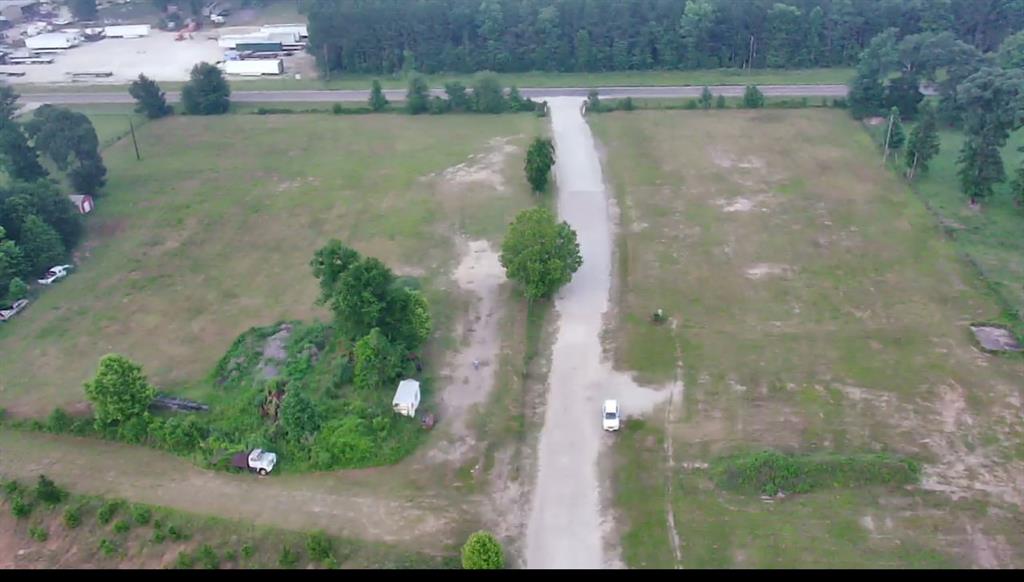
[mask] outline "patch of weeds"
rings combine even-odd
[[[339,564],[335,558],[332,556],[323,561],[323,566],[327,569],[333,570],[339,568]]]
[[[293,551],[288,546],[284,546],[279,557],[278,565],[283,568],[293,568],[297,565],[299,557],[297,553]]]
[[[226,550],[223,557],[225,561],[230,562],[235,562],[237,559],[237,552],[234,550]]]
[[[819,489],[875,485],[908,484],[918,482],[921,466],[915,461],[882,453],[854,455],[822,454],[802,454],[794,455],[767,450],[758,452],[735,455],[717,459],[710,464],[710,473],[716,485],[727,490],[765,495],[775,495],[779,493],[805,493]]]
[[[160,544],[164,542],[167,536],[163,531],[159,529],[155,529],[151,537],[151,541],[156,544]]]
[[[131,527],[130,523],[126,520],[123,519],[116,522],[113,527],[113,531],[118,534],[122,534],[126,533],[130,531]]]
[[[241,555],[246,559],[250,559],[254,554],[254,550],[252,546],[248,544],[246,544],[241,547]]]
[[[148,507],[141,505],[134,505],[131,510],[132,518],[136,524],[145,525],[149,523],[153,514]]]
[[[112,556],[118,552],[118,547],[116,543],[106,538],[100,540],[98,548],[100,552],[103,556],[108,557]]]
[[[63,513],[62,519],[64,524],[67,529],[76,529],[81,523],[81,508],[77,506],[68,506]]]
[[[48,533],[46,529],[40,526],[33,526],[29,528],[29,533],[30,537],[36,541],[41,542],[47,541],[48,537]]]
[[[206,569],[219,569],[220,563],[220,558],[215,550],[208,544],[204,544],[196,551],[196,559],[201,566]]]
[[[120,501],[112,500],[104,503],[97,512],[97,520],[100,524],[105,525],[109,523],[118,511],[121,505]]]

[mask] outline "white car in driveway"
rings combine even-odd
[[[6,321],[12,318],[26,307],[29,303],[27,299],[22,299],[14,302],[11,306],[0,309],[0,321]]]
[[[67,276],[72,268],[72,265],[60,265],[53,267],[47,271],[43,278],[37,280],[38,283],[42,285],[48,285],[58,280]]]
[[[602,410],[602,426],[605,431],[619,431],[621,424],[621,418],[619,406],[617,400],[606,400],[603,405]]]

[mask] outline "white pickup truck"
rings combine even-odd
[[[232,459],[232,466],[241,469],[246,469],[252,472],[255,472],[262,476],[271,472],[276,464],[277,456],[275,453],[256,448],[246,453],[244,452],[234,455]]]

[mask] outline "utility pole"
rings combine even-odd
[[[133,121],[129,117],[129,121],[132,139],[135,152],[138,161],[142,160],[139,150],[134,129]]]
[[[889,123],[888,127],[885,141],[884,146],[884,150],[882,162],[883,168],[887,160],[887,157],[889,149],[889,144],[893,123],[894,116],[890,113],[889,119]]]

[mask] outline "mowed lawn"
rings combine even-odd
[[[617,364],[648,383],[668,382],[679,373],[685,384],[683,401],[666,426],[661,415],[630,427],[618,443],[617,499],[627,524],[623,533],[624,557],[633,566],[671,566],[677,562],[665,514],[671,506],[680,540],[679,557],[686,567],[1024,566],[1024,537],[1019,527],[1024,496],[1024,433],[1020,427],[1024,359],[984,355],[973,346],[967,323],[1000,316],[1000,307],[942,234],[934,218],[899,178],[885,170],[870,137],[842,111],[742,111],[614,113],[589,118],[607,151],[607,172],[622,210],[618,271],[620,288],[614,338]],[[719,490],[699,466],[721,454],[767,447],[796,452],[853,453],[887,451],[912,456],[924,463],[922,487],[829,489],[770,502]],[[671,320],[664,325],[651,325],[649,315],[660,307]],[[672,438],[675,468],[668,467],[664,438]]]
[[[0,407],[19,415],[44,414],[57,405],[68,405],[83,400],[82,383],[93,374],[99,357],[117,351],[141,363],[156,386],[169,391],[192,387],[195,394],[236,336],[250,327],[284,319],[326,317],[328,312],[314,306],[318,287],[308,265],[314,251],[333,236],[385,262],[398,272],[423,277],[442,338],[457,304],[449,274],[456,257],[456,239],[460,233],[498,243],[513,213],[533,203],[521,175],[524,142],[543,129],[542,120],[531,115],[412,117],[402,115],[340,116],[324,115],[235,115],[212,118],[176,117],[147,124],[136,132],[144,161],[136,161],[131,139],[123,139],[104,151],[110,183],[87,222],[87,238],[77,251],[79,265],[74,274],[42,294],[21,316],[0,328]]]

